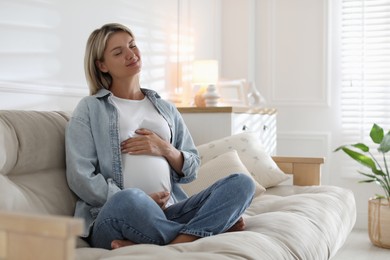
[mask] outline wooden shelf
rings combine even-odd
[[[237,113],[258,114],[265,114],[272,115],[277,113],[277,110],[273,108],[263,108],[241,107],[234,107],[228,106],[230,107],[177,107],[180,113]]]
[[[275,156],[274,155],[273,160],[278,163],[279,162],[290,163],[292,162],[297,163],[316,164],[323,164],[325,160],[323,157],[312,157],[314,158],[308,157],[300,157],[282,156]]]

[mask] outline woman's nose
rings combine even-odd
[[[126,58],[127,59],[129,60],[135,57],[135,56],[134,52],[130,49],[127,49]]]

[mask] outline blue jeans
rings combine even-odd
[[[174,204],[163,210],[145,193],[139,189],[133,188],[120,191],[113,195],[111,199],[104,205],[96,219],[90,239],[91,246],[102,248],[111,249],[111,242],[114,240],[129,240],[135,243],[144,244],[152,244],[163,245],[168,244],[180,234],[186,234],[203,237],[219,234],[224,232],[234,225],[239,219],[251,202],[254,194],[255,187],[253,181],[247,176],[243,174],[233,174],[216,182],[208,188],[189,198]]]

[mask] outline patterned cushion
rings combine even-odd
[[[261,195],[265,190],[265,188],[255,181],[241,161],[236,150],[232,150],[227,152],[212,159],[206,163],[202,164],[198,173],[198,176],[196,180],[188,184],[183,184],[182,187],[187,194],[191,196],[205,189],[218,180],[231,174],[236,173],[241,173],[246,175],[251,176],[256,186],[255,193],[255,197]]]
[[[201,157],[202,164],[204,164],[221,154],[228,152],[226,151],[236,150],[241,160],[250,173],[259,184],[266,188],[272,187],[288,179],[288,176],[281,171],[273,160],[271,156],[265,152],[265,150],[261,142],[256,133],[251,133],[245,132],[220,139],[201,145],[197,147]]]

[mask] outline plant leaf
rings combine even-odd
[[[362,143],[359,143],[351,145],[352,146],[359,149],[364,152],[368,152],[369,151],[369,147],[366,145]]]
[[[376,181],[371,179],[370,179],[368,180],[362,180],[357,183],[371,183]]]
[[[371,170],[376,171],[376,165],[374,161],[369,157],[363,154],[352,150],[346,147],[342,147],[341,149],[353,159],[358,162],[367,167],[373,169]]]
[[[383,176],[387,176],[386,175],[382,170],[375,169],[372,169],[372,172],[377,175]]]
[[[370,132],[370,136],[373,142],[377,144],[380,144],[382,141],[384,134],[383,128],[382,128],[376,124],[374,124]]]
[[[390,130],[384,137],[382,140],[378,149],[378,151],[385,153],[389,152],[390,150]]]
[[[375,199],[385,199],[386,197],[382,195],[378,194],[376,194],[375,197]]]
[[[343,145],[341,146],[340,146],[333,151],[334,152],[336,152],[347,146],[348,145]]]
[[[360,171],[358,171],[358,173],[365,176],[369,178],[376,179],[377,177],[376,176],[372,174],[368,174]]]
[[[357,144],[344,145],[340,146],[333,151],[336,152],[343,149],[344,148],[348,148],[346,147],[350,146],[354,147],[364,152],[369,152],[369,147],[366,145],[362,143],[355,143]]]

